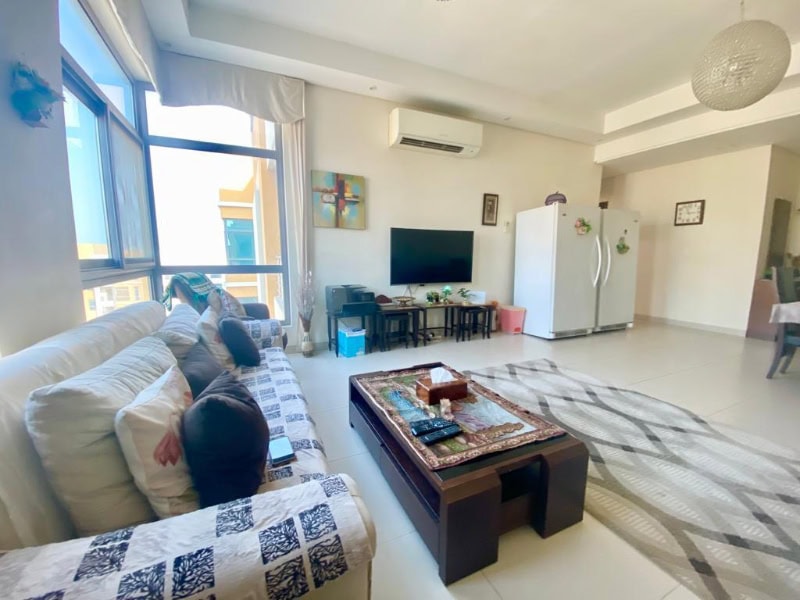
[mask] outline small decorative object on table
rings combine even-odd
[[[489,193],[483,195],[483,202],[482,225],[486,225],[497,226],[497,220],[499,201],[499,196],[496,194],[487,194]]]
[[[674,223],[675,226],[694,225],[699,225],[703,223],[704,218],[705,200],[697,200],[693,201],[689,201],[676,203]]]
[[[462,299],[462,304],[466,305],[470,304],[469,299],[471,295],[471,290],[466,288],[462,287],[456,292]]]
[[[412,301],[413,303],[414,297],[412,296],[397,296],[392,298],[401,306],[407,306],[411,304]]]
[[[20,115],[23,122],[32,127],[46,127],[46,122],[52,115],[52,105],[57,102],[64,101],[63,95],[54,89],[32,68],[18,61],[12,69],[12,88],[11,103]]]
[[[312,274],[309,270],[304,277],[299,290],[298,299],[298,312],[303,331],[301,345],[301,350],[304,357],[311,357],[314,353],[314,349],[312,340],[310,335],[311,323],[315,301]]]
[[[447,285],[442,288],[441,296],[442,302],[446,303],[450,303],[449,297],[452,293],[452,288],[448,285]]]
[[[435,304],[440,302],[440,296],[438,291],[433,290],[426,293],[426,299],[429,304]]]

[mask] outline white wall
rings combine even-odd
[[[32,128],[21,122],[8,100],[11,94],[8,74],[13,63],[20,60],[34,68],[56,89],[61,89],[60,48],[58,30],[57,0],[37,0],[33,2],[0,2],[0,291],[0,354],[8,354],[83,321],[81,287],[69,186],[63,110],[60,105],[56,107],[48,128]]]
[[[770,165],[768,185],[766,195],[766,205],[762,229],[761,244],[759,255],[759,273],[763,272],[767,263],[774,204],[775,199],[785,199],[792,203],[793,208],[790,219],[786,251],[796,255],[800,255],[800,156],[778,146],[773,146]]]
[[[754,279],[756,275],[771,153],[771,146],[757,148],[621,175],[603,183],[603,194],[614,206],[639,210],[642,216],[636,308],[637,314],[742,333],[746,330]],[[674,227],[675,202],[706,199],[704,225]]]
[[[359,282],[384,295],[400,295],[404,287],[389,287],[389,231],[391,227],[430,228],[474,230],[476,234],[472,289],[487,291],[487,298],[510,303],[513,286],[513,248],[514,214],[542,204],[547,194],[558,190],[567,195],[569,202],[597,205],[602,169],[593,163],[593,147],[495,125],[484,125],[484,146],[475,159],[463,159],[388,148],[388,117],[394,104],[376,99],[309,85],[306,101],[308,168],[362,175],[366,178],[367,208],[367,230],[361,231],[316,228],[312,230],[313,263],[318,299],[313,336],[316,341],[326,340],[324,310],[324,285]],[[498,226],[481,226],[482,193],[496,193],[500,196]],[[430,287],[419,289],[419,298]]]

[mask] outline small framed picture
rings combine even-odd
[[[497,226],[497,220],[499,200],[499,196],[496,194],[490,194],[486,193],[483,197],[482,225]]]
[[[689,201],[676,203],[674,222],[674,226],[695,225],[699,225],[703,223],[704,218],[705,200],[697,200],[693,201]]]

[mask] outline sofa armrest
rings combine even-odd
[[[269,308],[266,304],[260,303],[244,303],[243,306],[248,317],[261,320],[270,318],[270,313]]]
[[[4,598],[59,597],[105,600],[121,597],[189,597],[214,595],[218,598],[264,598],[284,594],[288,597],[300,597],[349,572],[360,571],[371,561],[375,551],[374,530],[357,496],[355,485],[347,475],[336,475],[152,523],[148,523],[92,537],[11,551],[0,558],[0,581]]]

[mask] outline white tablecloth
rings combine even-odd
[[[770,322],[773,323],[800,323],[800,302],[777,304],[773,305]]]

